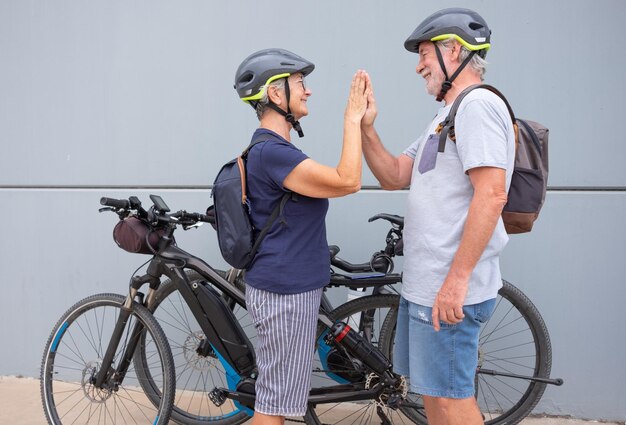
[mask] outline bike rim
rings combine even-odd
[[[82,305],[69,314],[57,330],[48,346],[46,357],[43,364],[42,381],[44,404],[47,416],[52,423],[113,423],[118,422],[154,424],[158,422],[160,416],[164,415],[165,406],[160,403],[156,406],[145,396],[135,369],[131,365],[122,382],[102,388],[96,388],[93,384],[93,378],[98,370],[124,299],[121,295],[118,299],[97,299]],[[151,364],[156,385],[164,392],[165,379],[162,352],[155,349]],[[122,351],[130,341],[130,333],[135,324],[144,322],[134,313],[130,318],[113,361],[115,367]],[[154,338],[150,332],[146,330],[148,346],[154,346]]]

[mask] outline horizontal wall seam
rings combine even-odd
[[[202,190],[204,191],[212,189],[213,185],[0,185],[0,190]],[[550,186],[546,189],[550,192],[568,191],[569,192],[604,192],[608,191],[621,192],[626,192],[626,186]],[[361,191],[373,191],[388,192],[380,187],[366,185],[361,187]]]

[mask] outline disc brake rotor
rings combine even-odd
[[[198,347],[205,337],[203,331],[196,331],[188,335],[183,344],[183,355],[188,365],[193,369],[199,371],[207,371],[213,364],[215,355],[212,350],[207,356],[203,356],[198,353]]]
[[[110,389],[102,388],[98,388],[92,383],[93,379],[101,366],[101,361],[100,359],[93,361],[86,364],[82,372],[82,379],[81,384],[85,397],[96,403],[104,403],[111,396],[112,392]]]
[[[406,399],[408,392],[408,384],[404,376],[399,376],[398,382],[393,389],[385,389],[381,394],[376,401],[379,406],[383,407],[387,407],[387,402],[391,394],[398,394],[402,400]],[[368,375],[365,384],[365,388],[366,390],[371,388],[379,382],[379,378],[376,374],[372,373]]]

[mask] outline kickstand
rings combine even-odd
[[[381,406],[377,406],[377,413],[381,420],[381,425],[393,425],[385,414]]]

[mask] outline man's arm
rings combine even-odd
[[[452,263],[449,271],[435,300],[432,313],[432,318],[436,332],[440,329],[440,321],[451,324],[460,323],[463,319],[463,306],[468,289],[469,279],[484,250],[492,236],[507,199],[506,188],[506,170],[493,167],[480,167],[467,171],[474,190],[474,194],[469,209],[461,241]]]
[[[367,164],[381,185],[382,188],[388,190],[394,190],[407,187],[410,183],[413,164],[414,160],[405,155],[395,157],[385,149],[374,127],[374,122],[377,115],[377,107],[373,91],[372,84],[368,74],[367,78],[370,89],[368,95],[368,99],[367,109],[361,123],[361,130],[362,148]]]
[[[395,190],[405,188],[410,185],[413,164],[414,160],[405,154],[395,157],[385,149],[373,125],[369,127],[365,127],[361,124],[362,145],[364,156],[369,167],[379,182],[382,188],[386,190]]]

